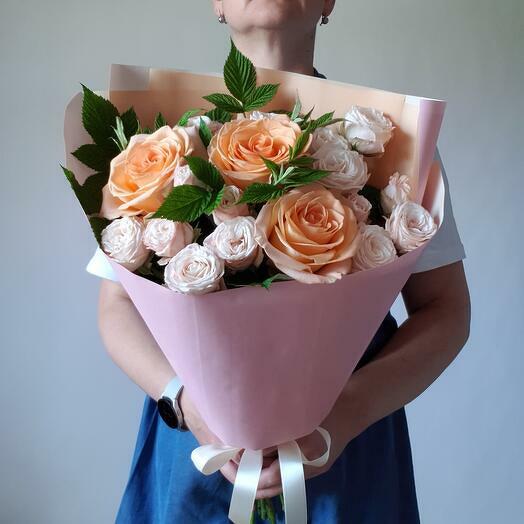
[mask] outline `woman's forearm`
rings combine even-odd
[[[103,342],[107,351],[115,363],[121,368],[123,372],[151,397],[156,400],[160,397],[167,383],[174,377],[175,373],[155,341],[140,315],[120,284],[105,280],[101,284],[99,303],[99,310],[98,323]]]
[[[425,279],[430,286],[437,284],[427,279],[449,278],[440,292],[436,291],[435,296],[425,303],[417,304],[418,297],[408,297],[408,309],[413,309],[408,319],[399,329],[387,345],[375,359],[355,372],[349,380],[337,404],[336,409],[340,416],[336,419],[347,425],[344,429],[351,439],[370,425],[409,403],[418,396],[436,380],[454,359],[467,340],[469,332],[470,313],[469,298],[461,267],[450,268],[437,274],[416,277],[411,287],[419,290]]]

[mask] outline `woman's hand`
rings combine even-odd
[[[339,398],[331,412],[321,425],[325,429],[331,434],[331,444],[329,457],[327,463],[321,467],[304,466],[305,479],[320,475],[328,471],[341,454],[348,443],[366,427],[362,418],[357,412],[353,412],[344,392]],[[262,470],[256,497],[258,499],[270,498],[282,493],[282,489],[279,460],[275,453],[272,463]],[[305,457],[309,460],[314,460],[322,456],[326,451],[326,444],[318,430],[296,441]]]

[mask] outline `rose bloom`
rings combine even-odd
[[[357,106],[353,106],[351,110],[345,115],[345,121],[341,123],[341,132],[346,138],[351,145],[361,153],[367,155],[376,155],[384,153],[385,149],[384,147],[389,141],[392,138],[394,127],[390,119],[384,115],[384,113],[376,109]]]
[[[135,217],[125,217],[113,221],[102,231],[101,238],[101,246],[104,252],[113,259],[129,270],[134,271],[144,264],[150,255],[150,252],[143,243],[144,225],[143,219]]]
[[[387,219],[385,227],[392,239],[398,251],[402,254],[413,250],[419,247],[432,238],[437,231],[437,226],[429,212],[420,205],[409,201],[396,206],[393,210],[391,217]]]
[[[227,183],[243,189],[255,182],[269,182],[270,172],[264,163],[261,157],[266,158],[280,165],[289,159],[289,147],[294,146],[301,131],[300,127],[291,121],[287,115],[278,115],[283,118],[251,120],[244,118],[225,123],[222,127],[213,137],[208,149],[210,161],[219,169]],[[311,140],[311,136],[303,151],[306,152]]]
[[[164,279],[167,287],[175,291],[186,294],[204,294],[218,290],[224,273],[224,262],[211,250],[198,244],[194,243],[187,246],[171,259],[165,268]]]
[[[310,152],[314,153],[323,147],[324,145],[329,144],[337,147],[341,149],[348,149],[349,147],[347,140],[331,127],[325,126],[316,129],[312,135],[312,142],[310,148]]]
[[[353,259],[353,272],[371,269],[387,264],[398,258],[397,251],[391,237],[385,229],[376,225],[365,225],[361,227],[361,239],[358,250]]]
[[[250,214],[248,204],[237,204],[243,193],[237,186],[225,186],[224,192],[221,203],[212,213],[213,219],[216,225],[218,225],[227,220],[241,216],[247,216]]]
[[[380,199],[382,208],[385,214],[390,215],[396,205],[400,204],[408,200],[411,189],[408,176],[400,175],[397,171],[395,174],[390,177],[388,185],[381,191]]]
[[[314,163],[314,168],[322,170],[331,171],[330,174],[319,181],[324,186],[341,191],[357,191],[363,188],[369,177],[367,165],[362,155],[355,151],[342,147],[336,142],[327,143],[312,155],[317,159]]]
[[[146,228],[144,233],[143,242],[145,246],[155,252],[157,256],[161,257],[157,264],[162,265],[166,265],[173,256],[174,256],[186,246],[192,243],[194,234],[192,226],[188,223],[184,222],[175,222],[171,220],[154,218],[147,221]]]
[[[287,114],[273,113],[269,113],[255,110],[247,113],[246,117],[250,120],[256,120],[269,119],[280,120],[284,122],[289,122],[290,120]],[[242,114],[237,115],[237,119],[242,119],[244,118]]]
[[[188,165],[184,164],[177,167],[174,174],[173,181],[173,186],[188,185],[192,185],[201,187],[205,188],[207,186],[197,178],[193,173]]]
[[[268,256],[279,270],[296,280],[305,283],[332,283],[351,271],[353,257],[358,247],[359,234],[356,218],[350,207],[346,205],[330,191],[318,184],[314,184],[292,190],[274,202],[269,202],[263,206],[256,220],[256,239]]]
[[[372,209],[372,204],[363,196],[355,192],[351,192],[347,197],[348,206],[349,205],[353,211],[359,224],[361,223],[365,224],[369,220],[369,215]]]
[[[255,219],[252,217],[237,217],[221,223],[204,241],[204,245],[215,252],[217,256],[224,260],[227,267],[236,271],[244,270],[253,265],[257,267],[261,264],[263,257],[263,251],[257,243],[255,239]]]
[[[103,200],[101,215],[106,218],[111,219],[123,216],[144,215],[157,210],[163,202],[172,185],[174,172],[177,166],[181,164],[184,156],[192,153],[193,147],[189,136],[183,128],[164,126],[150,135],[146,134],[135,135],[130,140],[127,148],[111,161],[108,184],[103,188]]]

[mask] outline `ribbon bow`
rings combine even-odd
[[[321,467],[327,463],[329,456],[331,444],[330,433],[323,428],[319,427],[315,429],[322,435],[327,446],[327,450],[321,457],[310,461],[305,457],[295,440],[277,446],[281,473],[285,512],[286,524],[307,524],[307,508],[304,469],[304,465],[316,467]],[[245,449],[240,461],[233,489],[228,518],[235,524],[249,524],[254,504],[257,489],[262,468],[263,458],[262,450],[255,450]],[[197,448],[191,453],[191,458],[196,468],[205,475],[209,475],[217,471],[243,449],[219,444],[208,444]]]

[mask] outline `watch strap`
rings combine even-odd
[[[183,413],[180,406],[180,396],[183,388],[183,384],[178,376],[175,376],[167,385],[162,394],[161,398],[169,400],[175,415],[178,422],[177,427],[180,431],[187,431],[188,429],[186,425],[185,425]]]

